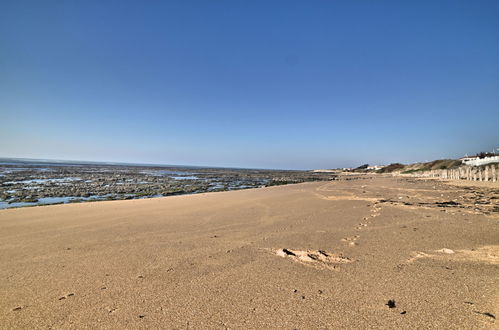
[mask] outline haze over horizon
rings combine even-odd
[[[146,6],[140,1],[97,1],[71,2],[3,1],[0,7],[0,157],[255,168],[303,169],[349,167],[370,164],[406,163],[456,157],[499,148],[499,1],[438,1],[398,2],[394,1],[318,2],[278,1],[156,2]]]

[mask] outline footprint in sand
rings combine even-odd
[[[363,218],[364,222],[360,223],[355,229],[360,230],[364,227],[369,226],[367,225],[373,221],[368,221],[371,220],[372,220],[380,215],[381,207],[377,207],[375,203],[375,206],[372,207],[371,213],[369,217],[365,217]]]
[[[368,226],[368,224],[366,223],[358,223],[360,224],[356,227],[354,228],[358,230],[364,229],[363,228]]]
[[[304,251],[298,250],[294,250],[283,248],[284,249],[279,249],[275,252],[278,256],[291,259],[304,265],[313,267],[321,269],[323,268],[330,269],[335,269],[338,264],[349,263],[353,262],[353,260],[338,254],[334,254],[321,250],[310,250]]]
[[[358,235],[354,235],[356,236],[345,237],[347,238],[342,238],[341,241],[355,241],[359,238],[361,237]]]
[[[346,242],[347,242],[349,246],[355,246],[359,244],[356,242],[360,236],[358,235],[354,235],[356,236],[345,237],[347,238],[342,238],[341,241]]]

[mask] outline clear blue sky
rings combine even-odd
[[[4,1],[0,1],[0,157],[15,157],[248,167],[304,169],[421,161],[460,156],[499,147],[499,1],[240,1],[234,0],[220,1]]]

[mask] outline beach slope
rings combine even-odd
[[[87,203],[0,210],[0,328],[63,329],[143,329],[147,328],[214,329],[425,328],[497,328],[499,313],[499,188],[455,186],[438,181],[365,176],[357,179],[310,183],[237,191],[136,200]]]

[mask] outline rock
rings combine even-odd
[[[453,250],[445,248],[441,249],[436,251],[439,252],[447,254],[454,254],[455,252]]]
[[[396,308],[396,301],[394,300],[388,300],[387,304],[386,305],[390,308]]]

